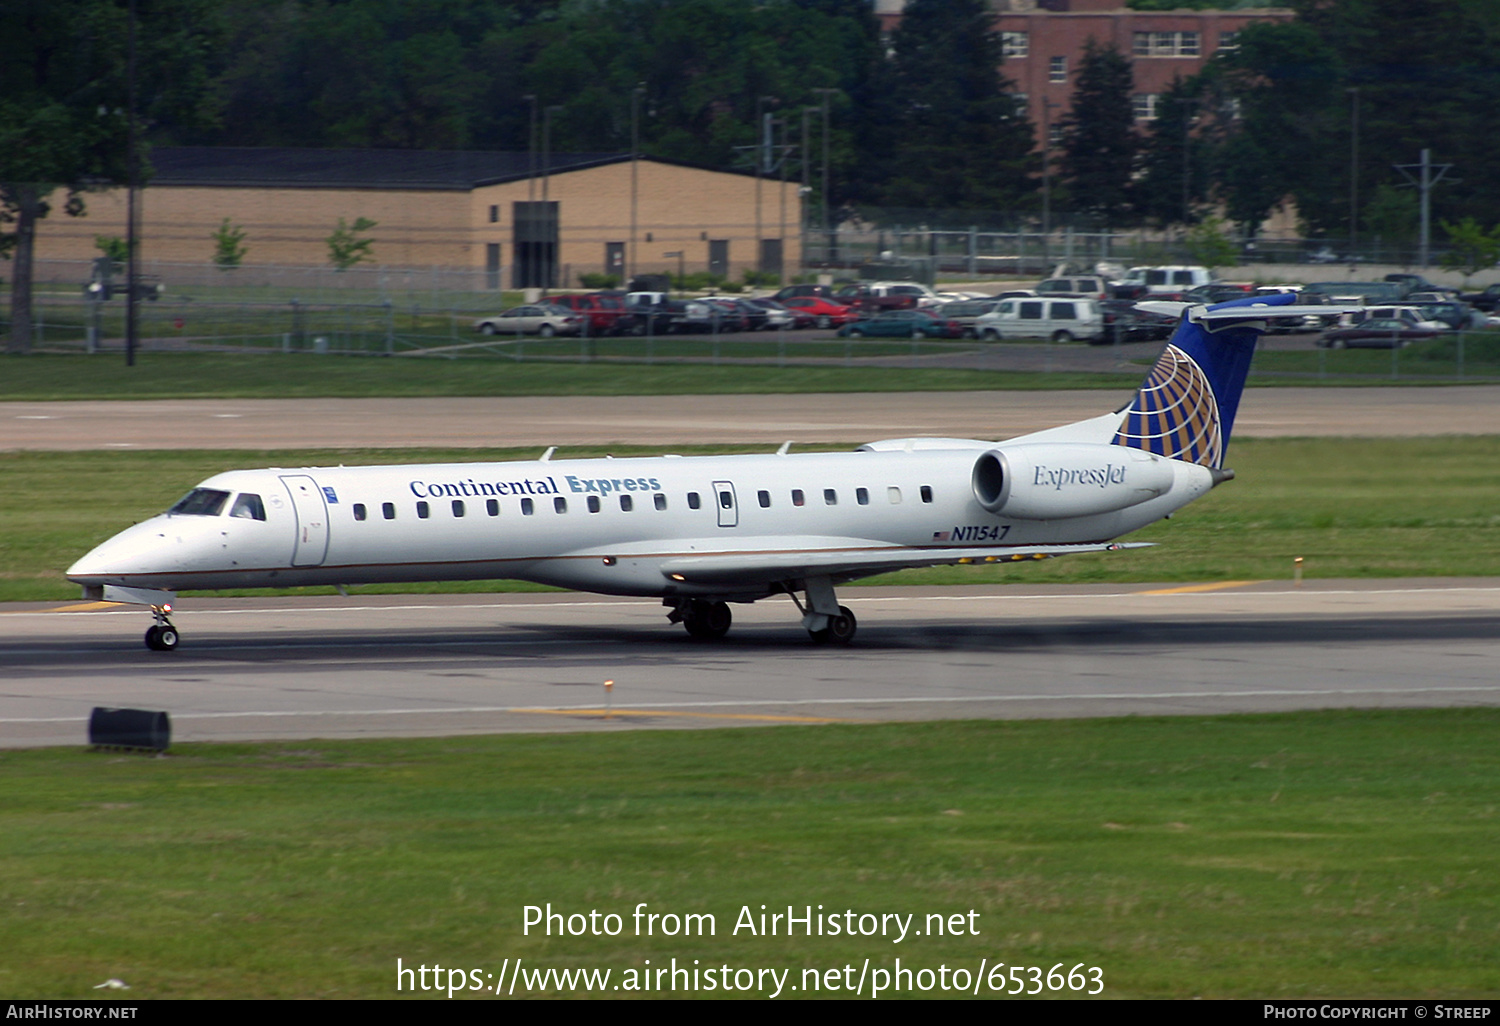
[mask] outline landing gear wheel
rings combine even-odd
[[[851,610],[845,606],[840,606],[838,615],[829,618],[828,626],[821,630],[809,631],[809,636],[815,644],[825,644],[830,643],[846,645],[851,642],[856,632],[857,622]]]
[[[153,651],[172,651],[178,646],[179,636],[175,628],[169,624],[167,625],[154,625],[147,630],[144,640],[147,648]]]
[[[720,601],[693,600],[689,604],[683,618],[684,627],[692,638],[704,640],[713,640],[724,637],[729,630],[732,622],[732,613],[726,602]]]

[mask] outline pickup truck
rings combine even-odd
[[[848,285],[838,290],[834,297],[836,301],[868,311],[879,311],[914,308],[938,303],[939,299],[932,290],[923,285],[910,282],[867,282]]]

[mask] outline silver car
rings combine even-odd
[[[569,309],[548,304],[531,304],[514,308],[493,316],[474,321],[474,330],[486,335],[513,335],[536,334],[542,337],[552,337],[558,335],[579,335],[585,319]]]

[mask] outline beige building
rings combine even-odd
[[[204,148],[160,148],[151,153],[154,175],[142,194],[141,251],[144,261],[211,264],[215,233],[225,219],[245,231],[246,264],[329,266],[328,238],[341,218],[351,226],[361,217],[376,223],[367,233],[374,263],[387,267],[485,270],[488,287],[577,286],[579,274],[608,271],[625,277],[645,272],[711,270],[737,279],[745,269],[790,270],[799,263],[802,208],[797,184],[621,154],[553,154],[549,174],[528,153]],[[85,217],[50,216],[38,225],[38,260],[83,260],[98,256],[95,236],[125,236],[125,199],[122,189],[88,195]]]

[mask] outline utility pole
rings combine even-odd
[[[1352,263],[1357,258],[1358,230],[1358,189],[1359,87],[1351,87],[1346,90],[1351,95],[1351,133],[1350,166],[1349,258]]]
[[[1398,170],[1414,185],[1418,187],[1420,194],[1420,221],[1419,266],[1425,269],[1429,264],[1430,240],[1430,189],[1443,180],[1448,171],[1452,168],[1452,164],[1432,165],[1431,160],[1430,149],[1425,148],[1420,151],[1420,160],[1418,164],[1392,166]],[[1419,177],[1414,177],[1411,173],[1411,169],[1418,169],[1420,173]]]
[[[127,247],[126,306],[126,366],[134,366],[138,341],[137,260],[138,239],[139,169],[136,115],[136,41],[137,17],[136,0],[130,0],[127,51],[127,101],[128,133],[127,140],[128,182],[126,243]]]
[[[638,83],[633,89],[631,95],[631,210],[629,245],[627,264],[627,282],[636,277],[638,178],[639,136],[639,102],[645,91],[644,83]]]
[[[538,118],[537,96],[533,94],[528,94],[523,97],[529,104],[528,161],[528,202],[535,202],[535,196],[537,124]]]
[[[755,218],[754,267],[758,272],[764,270],[762,247],[763,228],[762,207],[762,177],[769,161],[767,136],[769,129],[769,116],[764,113],[764,104],[777,102],[775,97],[759,96],[756,102],[756,120],[755,127],[757,138],[754,154],[755,174]]]

